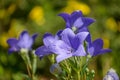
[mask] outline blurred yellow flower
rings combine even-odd
[[[109,38],[105,37],[102,38],[104,43],[103,48],[109,48],[109,43],[110,45]]]
[[[115,20],[113,20],[115,19],[111,17],[107,19],[106,22],[106,27],[111,30],[115,32],[117,31],[117,24]]]
[[[20,23],[20,22],[15,19],[14,19],[10,21],[12,22],[11,23],[10,28],[8,32],[9,37],[14,37],[18,36],[21,31],[26,27]]]
[[[64,12],[71,13],[76,10],[81,10],[82,11],[84,15],[86,15],[90,13],[90,9],[89,6],[84,3],[75,1],[76,0],[68,0],[68,4],[67,5],[63,10]]]
[[[34,21],[38,24],[40,25],[44,24],[44,20],[45,22],[44,17],[44,13],[42,7],[38,6],[36,6],[30,11],[29,16],[29,18]]]
[[[0,40],[0,45],[4,47],[4,48],[8,47],[8,45],[6,41],[8,38],[8,37],[7,33],[3,33],[2,35],[1,33]]]

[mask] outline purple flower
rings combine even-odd
[[[58,63],[63,60],[73,56],[85,56],[86,54],[85,50],[84,49],[83,42],[87,36],[88,34],[88,32],[81,32],[77,34],[74,33],[71,29],[67,28],[66,29],[62,31],[60,35],[61,39],[56,38],[58,39],[55,38],[57,37],[54,37],[51,35],[50,34],[44,37],[43,42],[44,40],[44,46],[38,48],[35,53],[40,56],[43,55],[41,56],[47,55],[53,53],[57,54],[56,61],[57,59],[57,63]]]
[[[78,32],[84,31],[88,31],[87,27],[96,20],[94,20],[94,19],[86,17],[83,17],[83,15],[81,11],[75,11],[70,15],[66,13],[62,13],[58,15],[60,16],[65,20],[66,24],[66,28],[70,28],[73,29],[74,27],[77,28]]]
[[[110,69],[107,73],[103,79],[104,80],[119,80],[119,76],[117,74],[114,69]]]
[[[32,46],[34,41],[35,41],[35,39],[37,36],[37,34],[35,34],[31,36],[29,35],[27,31],[23,31],[20,35],[18,39],[12,38],[8,39],[7,42],[10,47],[8,52],[10,53],[20,51],[20,49],[23,49],[21,48],[26,49],[30,50]]]
[[[103,40],[99,38],[100,39],[97,39],[92,42],[91,39],[90,35],[89,34],[87,38],[88,40],[87,47],[87,51],[91,56],[95,56],[101,54],[108,53],[106,52],[111,52],[111,50],[109,49],[103,49]]]
[[[35,54],[41,58],[44,56],[51,54],[52,54],[52,52],[50,48],[51,44],[52,44],[57,40],[58,40],[60,36],[59,33],[61,33],[61,31],[59,31],[58,34],[59,35],[53,36],[52,34],[48,33],[44,34],[43,39],[43,41],[44,45],[36,49]]]

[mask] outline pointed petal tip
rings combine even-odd
[[[52,35],[51,33],[45,33],[43,36],[43,38],[45,38],[49,36],[53,36]]]
[[[25,30],[21,32],[21,35],[23,35],[29,32],[26,30]]]
[[[35,38],[40,34],[36,33],[32,35],[33,40],[37,39]]]

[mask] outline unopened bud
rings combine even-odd
[[[89,71],[89,69],[87,67],[86,70],[87,74]]]
[[[91,55],[87,55],[87,57],[89,60],[92,56]]]
[[[53,64],[50,68],[50,72],[53,74],[60,74],[62,71],[60,66],[58,65],[60,64]]]
[[[93,70],[91,70],[91,73],[95,74],[95,71]]]
[[[117,74],[114,69],[110,69],[107,73],[103,79],[104,80],[119,80],[119,76]]]
[[[24,53],[28,53],[28,49],[25,49],[23,48],[19,50],[21,51],[19,52]]]

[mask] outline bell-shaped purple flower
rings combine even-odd
[[[60,35],[61,31],[59,31],[56,36],[51,35],[53,34],[48,33],[44,34],[43,39],[43,41],[44,45],[39,47],[39,48],[36,49],[35,54],[41,58],[44,56],[51,54],[52,54],[51,47],[50,49],[51,44],[52,44],[61,37],[60,36],[59,33]]]
[[[74,11],[74,12],[70,14],[72,15],[70,15],[66,13],[62,13],[58,15],[60,16],[65,20],[66,24],[66,28],[71,28],[72,30],[75,26],[77,32],[86,31],[88,31],[87,27],[96,20],[94,20],[94,19],[86,17],[83,17],[82,11]]]
[[[109,52],[111,52],[111,50],[109,49],[103,49],[103,40],[99,38],[100,39],[97,39],[92,42],[91,39],[90,35],[88,35],[87,40],[87,52],[92,56],[94,56],[102,54]]]
[[[31,50],[31,48],[34,42],[36,37],[37,37],[37,34],[35,34],[31,36],[29,35],[27,31],[23,31],[20,35],[18,39],[12,38],[8,39],[7,42],[10,47],[8,52],[10,53],[20,51],[20,49],[26,49]]]
[[[60,37],[62,39],[59,39],[55,37],[54,37],[51,35],[50,34],[45,36],[43,40],[44,42],[44,46],[38,48],[35,53],[39,56],[42,56],[47,55],[53,53],[57,54],[56,61],[57,59],[57,63],[61,62],[63,60],[73,56],[85,56],[86,54],[86,53],[84,49],[83,42],[89,33],[87,32],[81,32],[77,34],[74,33],[71,29],[67,28],[61,32]]]

